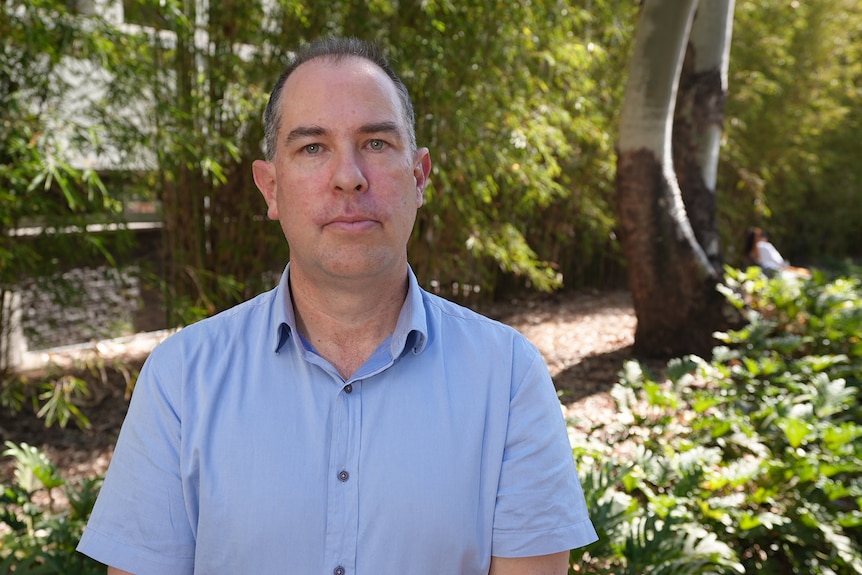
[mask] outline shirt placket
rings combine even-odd
[[[361,381],[352,381],[342,386],[334,403],[332,420],[330,459],[328,483],[326,555],[328,571],[334,575],[355,575],[359,516],[359,450],[361,436]]]

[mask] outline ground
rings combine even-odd
[[[567,416],[576,428],[586,433],[594,424],[613,416],[613,405],[608,393],[617,380],[624,361],[632,357],[631,349],[636,321],[629,294],[624,291],[568,293],[508,302],[486,309],[486,313],[518,329],[537,346],[545,358]],[[92,424],[89,429],[80,430],[71,421],[65,429],[57,427],[48,428],[31,413],[12,416],[0,411],[0,441],[25,442],[40,448],[57,464],[68,480],[105,473],[128,404],[127,375],[112,368],[121,360],[138,369],[146,357],[152,339],[140,338],[121,345],[106,345],[99,348],[96,362],[90,358],[90,369],[75,369],[76,373],[90,380],[91,393],[80,407]],[[5,458],[0,461],[0,481],[5,481],[11,472],[11,460]],[[104,370],[92,369],[101,365]]]

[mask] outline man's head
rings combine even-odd
[[[403,118],[408,134],[410,144],[413,151],[417,147],[415,133],[415,118],[412,102],[407,88],[389,64],[386,58],[376,45],[354,38],[326,38],[304,45],[296,51],[290,63],[280,76],[271,94],[265,111],[264,122],[266,149],[266,157],[269,162],[274,159],[278,144],[281,112],[284,105],[281,100],[285,82],[301,65],[315,59],[324,58],[337,62],[349,57],[358,57],[372,62],[386,73],[397,89],[403,110]]]
[[[361,279],[373,282],[403,281],[407,264],[406,249],[418,208],[423,202],[432,162],[427,148],[416,148],[412,127],[412,112],[403,85],[375,60],[364,55],[370,53],[365,45],[354,41],[328,40],[301,51],[300,56],[281,77],[267,113],[271,142],[267,161],[256,160],[252,167],[255,181],[268,206],[267,216],[280,222],[290,248],[292,278],[314,278],[315,283]]]

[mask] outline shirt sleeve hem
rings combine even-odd
[[[585,546],[598,540],[598,536],[590,520],[586,519],[577,523],[550,530],[528,532],[495,530],[492,548],[492,555],[497,557],[508,558],[528,557],[552,554]]]
[[[154,550],[135,547],[122,543],[87,526],[76,550],[103,564],[139,575],[192,575],[194,568],[194,557],[167,557]]]

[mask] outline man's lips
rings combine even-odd
[[[360,216],[351,216],[347,217],[339,217],[332,220],[324,227],[347,232],[356,232],[365,231],[379,225],[378,221],[370,217]]]

